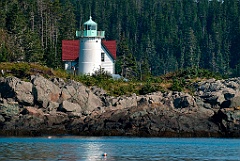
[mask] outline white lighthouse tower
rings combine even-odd
[[[90,18],[87,22],[84,23],[84,30],[80,31],[76,31],[76,36],[79,37],[80,37],[79,61],[78,70],[78,74],[88,74],[92,75],[93,73],[101,68],[101,39],[105,37],[105,31],[97,31],[97,23],[93,21],[91,15]]]

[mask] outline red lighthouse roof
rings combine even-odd
[[[79,40],[62,40],[62,61],[72,61],[76,60],[79,56]]]
[[[105,41],[107,40],[102,40],[102,45],[105,46],[105,47],[111,55],[115,61],[116,58],[116,41],[115,40]]]
[[[62,61],[73,61],[77,59],[78,59],[79,55],[80,47],[79,40],[62,40]],[[102,44],[105,49],[106,49],[115,61],[116,58],[116,42],[115,40],[105,41],[107,40],[102,40]]]

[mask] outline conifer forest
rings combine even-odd
[[[231,77],[235,77],[240,76],[240,0],[131,0],[10,0],[0,0],[0,62],[14,62],[18,61],[33,62],[37,62],[52,68],[62,68],[61,53],[61,46],[62,40],[71,39],[76,39],[74,31],[82,29],[82,24],[89,19],[90,13],[94,21],[98,23],[98,30],[103,30],[106,34],[106,40],[117,40],[117,51],[116,72],[120,74],[125,70],[132,76],[137,77],[145,75],[159,76],[164,74],[182,69],[205,69]]]

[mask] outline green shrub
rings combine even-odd
[[[56,77],[65,78],[70,78],[70,74],[65,71],[66,70],[60,69],[56,69],[55,71],[54,69],[54,74]]]
[[[11,70],[12,74],[16,76],[16,77],[23,78],[28,76],[30,72],[30,66],[28,64],[24,63],[14,63]]]
[[[87,86],[93,86],[97,84],[96,81],[97,83],[96,79],[89,75],[79,75],[81,76],[77,76],[76,75],[75,80],[80,82],[86,85]]]
[[[151,83],[149,82],[151,81],[147,81],[142,87],[139,91],[139,94],[143,95],[146,94],[153,92],[157,91],[156,90],[155,86]]]
[[[171,90],[175,91],[179,91],[179,92],[183,91],[184,85],[183,81],[178,79],[173,79],[173,81],[172,85]]]
[[[92,74],[92,77],[99,81],[107,80],[111,78],[111,74],[109,72],[102,70],[104,69],[100,69],[96,71]]]

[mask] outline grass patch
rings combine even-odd
[[[93,86],[97,86],[103,89],[110,95],[116,96],[125,95],[130,95],[134,93],[139,94],[137,95],[142,95],[153,92],[160,91],[162,92],[170,90],[177,91],[181,91],[191,93],[193,92],[192,84],[204,80],[212,78],[219,79],[224,78],[220,75],[203,69],[191,69],[181,70],[157,77],[151,77],[145,81],[141,81],[135,80],[125,81],[122,79],[115,80],[111,78],[111,76],[103,71],[97,71],[93,76],[87,75],[74,76],[61,69],[56,69],[54,70],[40,64],[19,62],[20,63],[10,63],[6,62],[4,63],[0,63],[0,70],[4,70],[4,77],[9,76],[15,76],[19,78],[24,80],[28,80],[29,76],[39,74],[47,78],[57,77],[65,80],[70,79],[80,82],[89,87]]]

